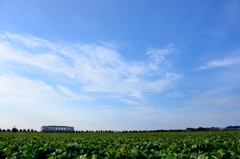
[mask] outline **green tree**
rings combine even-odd
[[[12,128],[12,132],[18,132],[18,130],[15,126]]]

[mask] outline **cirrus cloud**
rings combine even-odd
[[[144,93],[160,92],[168,88],[176,82],[182,75],[176,73],[167,71],[167,66],[161,64],[165,63],[171,64],[167,61],[165,56],[170,54],[174,51],[173,44],[169,45],[165,48],[157,49],[150,48],[147,53],[148,60],[144,61],[136,61],[126,62],[115,47],[103,45],[89,44],[77,44],[55,43],[29,35],[24,36],[22,35],[10,33],[3,33],[0,37],[0,62],[10,63],[22,67],[26,67],[32,70],[37,69],[43,72],[47,72],[52,74],[64,76],[70,79],[75,80],[83,92],[96,92],[120,94],[142,98]],[[59,89],[66,94],[76,99],[80,99],[77,95],[65,86],[60,86]]]
[[[196,69],[197,70],[202,70],[215,68],[228,66],[233,65],[240,64],[240,50],[238,50],[236,51],[230,55],[224,58],[210,61],[208,62],[204,65]]]

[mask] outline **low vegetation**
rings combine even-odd
[[[6,158],[10,159],[21,158],[40,158],[50,158],[48,159],[68,158],[85,159],[89,158],[96,159],[109,158],[107,159],[116,158],[141,159],[154,158],[165,158],[169,159],[180,158],[193,159],[216,158],[224,158],[228,159],[233,158],[240,158],[240,131],[221,131],[213,132],[209,131],[207,132],[172,132],[138,133],[41,133],[31,132],[27,133],[20,132],[16,133],[2,132],[0,134],[0,158]]]

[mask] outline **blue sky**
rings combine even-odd
[[[23,2],[2,0],[0,4],[0,121],[0,128],[4,129],[11,128],[15,125],[19,128],[29,128],[39,130],[42,125],[63,125],[74,126],[76,130],[125,130],[170,129],[184,129],[188,127],[201,127],[239,125],[240,115],[240,0],[209,0],[198,1],[194,0],[180,1],[167,0],[157,1],[122,1],[118,0],[114,1],[107,0],[99,1],[61,1],[53,0],[33,1],[27,0]]]

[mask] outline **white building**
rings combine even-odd
[[[41,128],[41,132],[74,132],[74,127],[70,126],[42,126]]]

